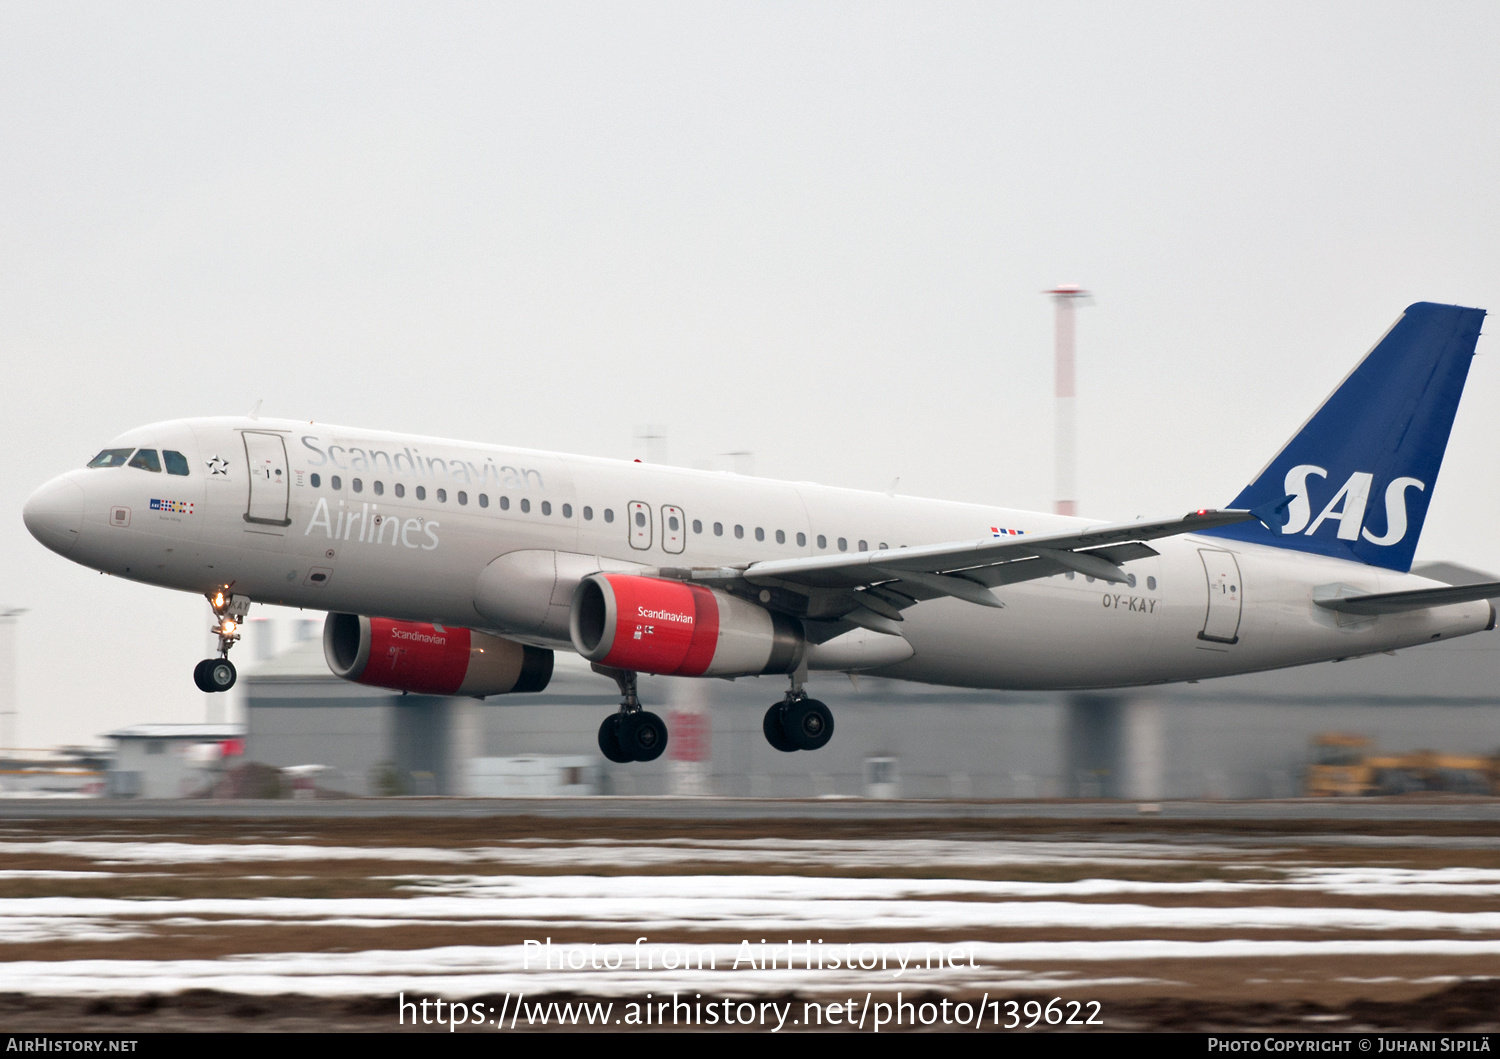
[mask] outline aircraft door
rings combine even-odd
[[[639,550],[650,549],[652,541],[652,511],[648,505],[641,502],[630,502],[628,506],[629,541],[632,548]]]
[[[1243,588],[1237,563],[1232,553],[1215,549],[1199,549],[1207,580],[1208,600],[1204,629],[1198,634],[1198,639],[1230,644],[1236,643],[1241,616]]]
[[[683,553],[685,547],[686,525],[682,509],[678,507],[668,505],[662,507],[661,513],[662,517],[663,535],[662,547],[665,552],[675,554]]]
[[[249,496],[244,521],[261,526],[286,527],[291,521],[288,516],[289,496],[289,476],[284,440],[280,434],[244,430],[242,434],[246,454],[249,482]]]

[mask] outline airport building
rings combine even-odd
[[[1382,754],[1422,749],[1488,755],[1500,748],[1500,639],[1492,632],[1398,652],[1267,673],[1117,692],[1011,693],[944,688],[838,674],[814,674],[807,690],[833,708],[837,728],[830,744],[820,752],[784,754],[767,745],[760,727],[765,710],[786,689],[785,677],[731,680],[640,679],[641,700],[666,720],[672,735],[667,754],[655,762],[618,765],[597,753],[596,729],[619,702],[613,683],[573,656],[559,653],[553,681],[543,693],[477,700],[408,695],[346,682],[330,674],[318,639],[308,639],[241,674],[247,761],[316,774],[318,788],[358,795],[685,794],[784,797],[1027,798],[1042,797],[1171,798],[1280,798],[1303,794],[1312,745],[1321,732],[1356,733]]]
[[[106,794],[118,798],[168,799],[204,796],[214,788],[224,769],[244,752],[243,728],[236,724],[139,724],[108,733],[114,748],[106,775]]]

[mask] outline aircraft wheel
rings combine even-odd
[[[224,692],[233,687],[237,679],[237,669],[228,659],[209,659],[204,666],[205,682],[209,685],[208,690],[212,692]]]
[[[830,710],[820,701],[804,697],[787,705],[782,724],[790,741],[800,750],[816,750],[827,744],[833,734],[834,720]]]
[[[799,748],[789,738],[784,728],[783,723],[784,703],[778,702],[772,705],[765,714],[763,725],[763,732],[767,741],[773,749],[786,753],[794,752]]]
[[[208,671],[216,659],[205,659],[196,664],[193,673],[193,680],[199,690],[206,693],[211,693],[215,690],[209,682]]]
[[[599,728],[598,741],[601,752],[608,760],[617,763],[627,763],[634,759],[621,744],[620,733],[622,714],[616,713],[606,717]]]
[[[638,713],[623,715],[619,728],[619,737],[622,749],[631,754],[633,760],[642,762],[654,760],[664,752],[668,741],[667,727],[659,716],[647,710]]]

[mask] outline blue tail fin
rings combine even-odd
[[[1232,502],[1232,508],[1272,510],[1279,506],[1284,514],[1270,518],[1271,524],[1286,519],[1277,531],[1255,521],[1212,531],[1214,535],[1330,556],[1402,571],[1410,568],[1485,314],[1483,310],[1422,302],[1411,306],[1248,487]]]

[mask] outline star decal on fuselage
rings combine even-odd
[[[216,455],[206,461],[206,465],[212,476],[226,476],[229,462]]]

